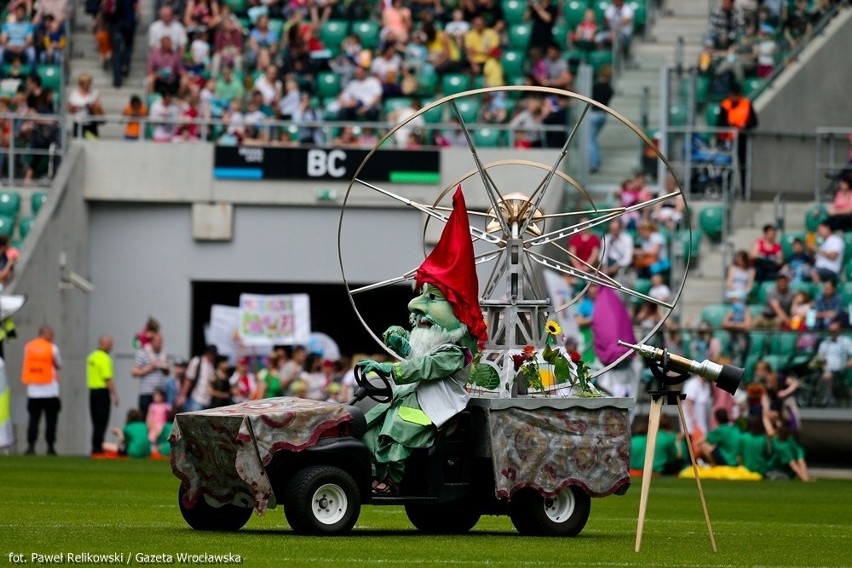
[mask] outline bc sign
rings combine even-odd
[[[342,178],[346,176],[347,170],[344,164],[347,157],[346,153],[342,150],[336,149],[328,151],[321,149],[310,149],[307,153],[307,172],[309,177],[316,178],[330,176],[334,178]]]

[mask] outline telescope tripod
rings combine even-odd
[[[694,451],[689,439],[689,434],[681,401],[687,397],[681,391],[681,384],[672,385],[670,375],[664,383],[669,382],[665,390],[651,391],[652,402],[650,406],[648,435],[640,496],[640,504],[635,549],[636,553],[640,551],[643,531],[653,467],[653,463],[657,437],[663,405],[667,403],[676,405],[682,429],[687,439],[687,446],[710,539],[713,552],[717,552],[717,547],[700,478]],[[656,376],[656,370],[652,365],[652,370]]]

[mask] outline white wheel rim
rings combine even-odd
[[[333,484],[326,484],[319,487],[314,493],[312,497],[312,508],[314,517],[320,522],[327,525],[332,525],[340,521],[346,513],[348,508],[348,500],[346,494],[340,486]]]
[[[565,522],[572,516],[575,506],[575,502],[573,490],[569,488],[565,488],[554,497],[545,499],[544,502],[545,513],[550,520],[555,523],[560,523]]]

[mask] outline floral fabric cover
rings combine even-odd
[[[345,405],[288,397],[278,397],[201,411],[178,414],[175,419],[170,441],[172,446],[171,457],[172,472],[185,484],[184,506],[190,508],[205,495],[215,502],[243,506],[253,506],[258,514],[263,514],[274,494],[265,470],[276,452],[281,450],[300,451],[312,446],[324,432],[352,419]]]
[[[535,488],[546,497],[552,496],[568,485],[577,485],[592,496],[599,497],[626,491],[630,483],[629,468],[630,432],[627,410],[610,407],[599,409],[574,408],[564,409],[540,408],[533,411],[519,408],[489,409],[489,428],[497,497],[510,498],[518,490],[529,487]]]

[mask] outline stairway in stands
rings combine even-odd
[[[84,2],[77,2],[71,41],[72,52],[70,77],[67,92],[77,84],[77,78],[86,71],[93,76],[94,82],[93,88],[98,91],[106,114],[110,116],[121,115],[123,109],[133,93],[144,98],[144,82],[145,74],[147,31],[151,18],[153,2],[142,2],[142,21],[138,27],[135,40],[137,46],[133,53],[129,76],[124,79],[122,87],[116,89],[112,84],[112,70],[102,68],[98,61],[98,53],[96,41],[92,33],[92,18],[84,12]],[[114,139],[123,137],[123,127],[119,124],[110,124],[100,127],[100,137]]]

